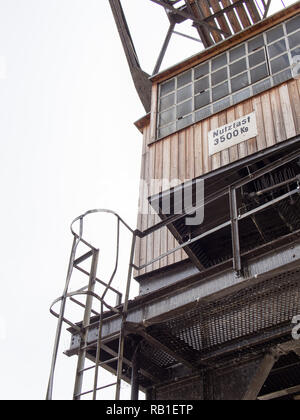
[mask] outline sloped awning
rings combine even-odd
[[[284,240],[291,241],[293,236],[299,236],[300,226],[300,196],[299,192],[300,178],[300,140],[296,138],[288,142],[281,144],[235,163],[149,198],[151,204],[162,220],[181,245],[185,244],[184,249],[190,258],[200,271],[204,270],[233,259],[235,246],[238,245],[241,258],[251,257],[258,249],[262,252],[281,246]],[[236,209],[238,229],[237,240],[239,244],[234,244],[232,205],[230,194],[234,188],[236,192]],[[187,217],[193,214],[199,206],[204,206],[204,222],[199,225],[191,225],[186,223]],[[181,204],[175,201],[182,200],[183,195],[192,197],[188,201],[193,203],[191,210],[182,208],[182,214],[176,215],[173,209],[178,209]],[[200,182],[204,183],[204,202],[197,206],[195,192]],[[165,202],[171,203],[169,208],[166,212]]]

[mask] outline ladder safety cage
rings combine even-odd
[[[50,307],[50,313],[58,319],[49,380],[46,399],[52,401],[53,393],[54,377],[56,365],[61,338],[62,328],[64,323],[79,333],[80,337],[80,348],[79,348],[73,399],[78,401],[83,395],[93,394],[93,399],[96,400],[98,391],[109,387],[116,386],[116,400],[120,399],[121,382],[123,361],[121,356],[123,353],[122,346],[124,346],[124,334],[120,330],[119,341],[119,356],[102,363],[100,359],[100,355],[102,346],[102,327],[103,317],[106,309],[116,314],[121,314],[125,323],[126,319],[126,310],[128,303],[130,288],[130,282],[132,275],[132,264],[129,265],[127,286],[123,306],[122,303],[122,293],[112,286],[113,281],[117,272],[119,263],[120,231],[120,225],[123,225],[132,235],[134,232],[115,212],[104,209],[98,209],[89,211],[75,219],[71,225],[71,230],[73,237],[73,241],[69,263],[63,295],[55,300]],[[115,266],[108,282],[105,282],[97,277],[97,271],[99,256],[99,250],[93,246],[83,238],[84,219],[89,215],[96,213],[104,213],[111,214],[117,218],[117,229],[116,252]],[[117,361],[119,368],[116,382],[98,387],[99,369],[103,364]],[[98,332],[95,361],[91,367],[85,367],[85,362],[89,346],[89,331],[91,326],[95,327],[95,323],[92,319],[92,316],[97,316]],[[84,309],[84,316],[81,324],[75,323],[65,316],[67,300],[69,300]],[[88,277],[89,281],[87,285],[75,291],[70,291],[71,281],[74,270],[75,269]],[[84,372],[94,370],[94,381],[93,388],[88,391],[82,391]],[[116,307],[111,306],[105,299],[109,291],[116,295]],[[90,250],[77,258],[79,244],[84,244]],[[86,270],[78,265],[89,260],[91,260],[90,270]],[[93,300],[99,303],[100,312],[96,312],[93,308]],[[96,285],[98,284],[105,288],[101,294],[96,293]],[[132,244],[132,259],[133,257],[135,242],[135,235],[133,235]],[[85,305],[76,298],[86,296]],[[74,226],[79,221],[79,233],[76,232]],[[60,303],[60,309],[58,312],[53,308]]]

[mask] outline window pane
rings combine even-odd
[[[160,100],[160,111],[162,111],[166,109],[175,104],[175,94],[173,93],[169,95],[164,97]]]
[[[226,97],[229,93],[229,89],[228,82],[226,82],[214,88],[213,87],[212,94],[212,100],[215,101],[224,97],[225,95]]]
[[[189,70],[189,71],[179,76],[178,75],[177,82],[177,87],[179,88],[187,84],[192,81],[192,70]]]
[[[286,52],[286,43],[284,39],[275,43],[268,47],[270,58],[274,58],[274,57]]]
[[[220,83],[228,78],[227,69],[227,67],[226,67],[212,74],[212,84],[213,86]]]
[[[212,71],[216,70],[226,65],[227,63],[227,55],[226,53],[224,54],[219,56],[212,60]]]
[[[230,62],[234,61],[245,56],[246,52],[246,48],[245,44],[242,44],[242,45],[230,51],[229,56],[230,54]]]
[[[287,54],[284,55],[272,61],[271,62],[271,66],[272,72],[273,74],[278,72],[290,66],[289,58]]]
[[[251,93],[250,88],[249,88],[242,91],[237,93],[238,94],[233,95],[233,104],[236,104],[243,101],[247,99],[251,96]]]
[[[174,123],[166,127],[162,128],[159,129],[158,133],[158,137],[161,138],[167,136],[175,131],[176,131],[176,124]]]
[[[289,38],[289,44],[290,48],[292,48],[296,47],[300,45],[300,31],[299,31],[294,34],[290,36],[289,36],[288,40]]]
[[[194,69],[194,76],[195,80],[196,80],[208,74],[209,72],[209,64],[208,62],[199,66]]]
[[[251,70],[251,82],[254,83],[267,77],[269,74],[268,68],[266,64],[264,64],[260,66],[255,68],[256,69]]]
[[[231,87],[233,92],[235,92],[249,85],[248,77],[248,73],[246,72],[241,75],[237,76],[237,77],[232,79],[231,82]]]
[[[297,48],[292,51],[291,50],[292,57],[294,57],[298,55],[300,55],[300,47]]]
[[[265,61],[266,60],[265,53],[265,49],[262,49],[257,52],[249,56],[249,63],[250,67],[253,67]]]
[[[177,106],[177,119],[186,115],[192,112],[192,100],[189,100]]]
[[[209,117],[212,113],[211,108],[211,106],[204,108],[200,110],[195,113],[195,122],[200,121],[204,119]]]
[[[283,27],[282,26],[278,26],[280,27],[277,27],[268,32],[267,33],[267,39],[268,43],[270,43],[278,39],[283,37],[284,35]]]
[[[280,84],[286,81],[291,79],[292,77],[292,73],[290,69],[289,69],[287,70],[286,70],[273,76],[273,81],[275,85]]]
[[[175,107],[167,111],[162,112],[160,115],[159,125],[161,126],[166,125],[170,123],[175,120]]]
[[[185,100],[191,97],[192,97],[192,86],[191,84],[181,89],[177,92],[177,103],[183,102]]]
[[[295,18],[294,18],[290,21],[286,23],[287,32],[288,34],[293,32],[300,28],[300,15]]]
[[[195,83],[195,94],[197,94],[203,91],[204,91],[209,88],[209,78],[208,76],[199,80]]]
[[[161,85],[161,96],[163,96],[171,92],[175,89],[175,79],[171,79],[173,80],[168,81],[165,83]]]
[[[270,78],[269,78],[253,86],[253,94],[255,95],[264,91],[271,88],[271,82]]]
[[[207,91],[201,94],[196,96],[195,99],[195,110],[207,105],[210,103],[210,95],[209,91]]]
[[[213,107],[213,112],[219,112],[224,109],[229,107],[230,105],[230,98],[231,97],[227,98],[214,104]]]
[[[245,58],[242,58],[244,59],[238,61],[230,66],[230,76],[234,76],[246,70],[247,68],[247,63]]]
[[[188,116],[182,119],[177,122],[177,129],[179,130],[184,128],[193,123],[193,116],[191,115]]]
[[[264,46],[264,39],[262,35],[261,35],[256,38],[248,42],[248,52],[250,53],[255,51],[263,46]]]

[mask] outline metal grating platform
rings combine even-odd
[[[263,282],[253,287],[247,288],[238,293],[208,304],[201,304],[193,310],[173,320],[148,328],[147,332],[165,344],[169,343],[172,350],[182,352],[184,348],[183,344],[178,348],[179,343],[186,343],[186,358],[196,364],[201,362],[201,356],[208,356],[210,352],[223,346],[229,346],[233,341],[239,348],[239,341],[256,335],[284,324],[289,325],[294,315],[300,314],[300,270],[296,270]],[[189,356],[191,352],[193,357]]]
[[[300,268],[279,275],[227,296],[208,303],[197,303],[194,308],[171,319],[146,327],[141,324],[136,325],[136,334],[131,327],[127,332],[125,350],[126,348],[123,377],[130,382],[131,372],[130,361],[137,343],[140,345],[140,366],[139,383],[144,390],[153,385],[171,380],[173,369],[180,364],[195,372],[200,372],[215,366],[223,366],[233,360],[255,355],[275,345],[290,340],[292,326],[291,321],[294,316],[300,313]],[[265,393],[272,392],[273,388],[278,389],[281,377],[273,377],[274,388],[271,381]],[[107,344],[107,349],[117,350],[117,340]],[[103,354],[101,360],[109,359],[109,353]],[[92,360],[94,355],[92,349],[88,353]],[[109,370],[114,372],[115,367],[111,364]]]

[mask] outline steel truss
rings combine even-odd
[[[158,56],[152,75],[157,74],[160,70],[171,39],[174,34],[185,37],[203,44],[204,48],[210,47],[243,30],[267,17],[272,0],[263,0],[261,7],[256,0],[154,0],[149,0],[160,6],[165,10],[169,23],[169,27],[164,41]],[[122,43],[135,86],[146,112],[150,112],[151,104],[151,83],[149,80],[150,75],[143,71],[139,61],[120,0],[109,0],[110,4]],[[187,21],[191,22],[193,27],[197,30],[198,37],[191,36],[176,30],[177,26]]]

